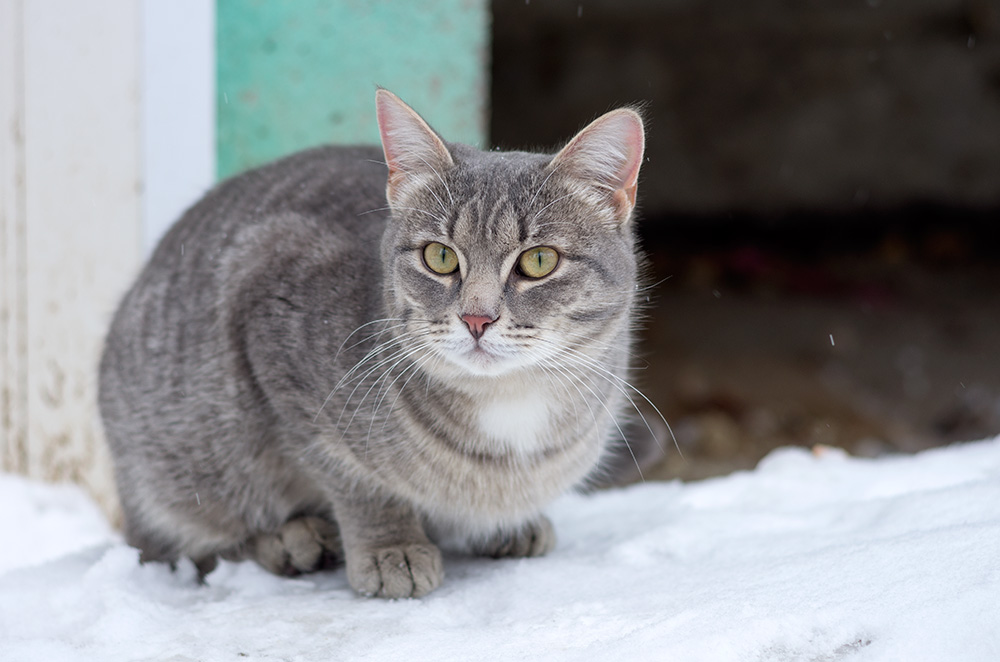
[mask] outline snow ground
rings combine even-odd
[[[272,660],[619,660],[860,662],[874,660],[993,662],[1000,660],[1000,439],[875,460],[853,459],[836,450],[782,449],[771,454],[753,471],[695,483],[652,483],[589,495],[568,495],[549,509],[561,542],[546,558],[498,561],[447,556],[445,585],[425,599],[388,602],[355,597],[341,571],[293,579],[273,577],[252,564],[223,563],[204,586],[196,585],[194,567],[142,566],[79,490],[0,475],[0,530],[7,532],[0,554],[0,659],[6,662],[82,660],[243,661]]]

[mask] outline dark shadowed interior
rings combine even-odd
[[[996,228],[1000,213],[1000,6],[991,0],[861,0],[857,2],[761,0],[606,0],[562,2],[494,1],[491,143],[503,147],[551,148],[601,112],[623,104],[640,104],[648,123],[647,158],[640,181],[640,233],[651,260],[648,316],[639,351],[637,383],[669,420],[683,456],[671,448],[652,476],[696,478],[752,466],[774,446],[826,444],[868,457],[1000,434],[1000,271]]]

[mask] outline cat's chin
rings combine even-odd
[[[512,357],[498,355],[478,347],[468,351],[449,355],[449,363],[463,373],[470,376],[479,377],[500,377],[516,371],[522,367],[521,363]]]

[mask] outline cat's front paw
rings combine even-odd
[[[544,555],[554,548],[556,540],[553,526],[550,520],[545,516],[541,516],[536,519],[528,522],[515,530],[502,530],[483,541],[474,544],[474,550],[479,554],[496,558],[511,557],[531,557]]]
[[[421,597],[438,587],[442,582],[444,574],[441,554],[437,547],[429,543],[411,543],[373,549],[363,549],[347,555],[347,577],[352,588],[362,595],[389,598]]]

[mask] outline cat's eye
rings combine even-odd
[[[456,253],[450,248],[438,242],[433,242],[424,247],[423,254],[424,262],[428,269],[436,273],[444,275],[450,274],[456,271],[459,265]]]
[[[559,261],[559,255],[557,251],[549,247],[539,246],[530,249],[521,254],[518,263],[519,272],[526,277],[536,279],[544,277],[550,274],[555,268]]]

